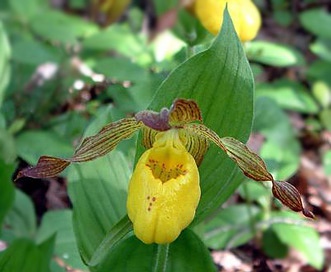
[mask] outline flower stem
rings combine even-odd
[[[194,46],[188,45],[186,49],[186,59],[188,59],[193,56],[195,55],[195,50]]]
[[[157,245],[157,250],[155,264],[153,272],[165,272],[167,267],[167,265],[169,246],[171,244],[164,244],[160,245]]]
[[[107,256],[111,250],[115,248],[122,240],[132,232],[132,224],[128,217],[129,216],[125,216],[114,226],[112,228],[106,235],[97,248],[92,256],[90,261],[89,264],[90,267],[93,267],[97,265],[103,261]]]
[[[256,223],[255,217],[254,217],[252,209],[252,201],[250,195],[250,193],[246,184],[243,185],[246,198],[247,208],[248,213],[249,217],[249,223],[251,231],[254,235],[255,236],[257,234]]]

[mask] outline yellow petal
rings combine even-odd
[[[142,155],[137,164],[131,179],[129,186],[127,205],[128,215],[133,224],[134,232],[137,237],[145,243],[156,243],[161,244],[173,242],[179,236],[180,232],[192,222],[200,198],[199,173],[194,158],[189,154],[180,140],[176,129],[159,134],[152,148],[148,150]]]

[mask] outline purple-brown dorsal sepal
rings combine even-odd
[[[146,110],[139,112],[135,115],[136,120],[141,122],[148,127],[155,130],[160,131],[166,131],[170,129],[171,127],[169,123],[169,111],[167,108],[163,108],[160,112],[150,111],[151,110]]]
[[[303,207],[302,201],[300,195],[298,191],[294,186],[287,182],[283,181],[282,182],[278,181],[272,181],[272,191],[274,196],[281,201],[281,202],[292,210],[296,212],[302,212],[305,216],[310,218],[314,218],[314,215],[308,210]]]

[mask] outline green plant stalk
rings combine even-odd
[[[96,266],[100,263],[106,258],[110,248],[114,248],[133,230],[131,221],[128,219],[127,215],[117,223],[110,231],[105,237],[98,247],[95,251],[88,265],[92,267]]]
[[[247,209],[249,217],[249,221],[250,227],[251,230],[254,235],[255,237],[257,233],[256,223],[257,223],[253,215],[252,210],[252,201],[249,194],[249,191],[245,185],[244,183],[243,188],[244,186],[244,190],[246,197]]]
[[[186,50],[186,59],[188,59],[195,55],[195,47],[190,45],[187,45]]]
[[[262,206],[263,210],[263,220],[269,220],[271,218],[272,206],[272,202],[273,198],[270,192],[269,194],[265,196],[267,200],[267,205],[264,205]]]
[[[157,248],[156,258],[155,265],[153,271],[154,272],[164,272],[166,271],[169,248],[169,245],[171,244],[161,244],[163,245],[158,245]]]

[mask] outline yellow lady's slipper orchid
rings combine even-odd
[[[36,178],[43,178],[55,176],[62,171],[71,163],[89,161],[104,155],[111,151],[119,142],[132,136],[137,130],[142,129],[143,144],[147,150],[139,159],[129,184],[127,204],[128,215],[133,224],[133,229],[136,236],[145,243],[157,243],[161,244],[173,242],[179,235],[193,220],[200,197],[199,173],[198,168],[209,145],[209,141],[217,145],[236,163],[246,176],[257,181],[271,181],[273,195],[294,211],[301,211],[308,217],[314,216],[303,207],[300,195],[294,186],[286,182],[275,181],[272,176],[267,170],[263,160],[257,155],[249,150],[244,144],[233,138],[229,137],[220,138],[214,131],[202,124],[202,115],[196,102],[188,99],[176,99],[170,109],[164,108],[159,112],[155,112],[147,110],[139,112],[133,117],[120,120],[103,127],[96,135],[85,138],[72,157],[64,159],[47,156],[41,156],[36,167],[30,167],[20,171],[17,178],[25,176]]]
[[[261,16],[257,8],[254,3],[250,0],[196,0],[194,8],[194,11],[197,17],[205,28],[210,32],[215,35],[219,32],[223,19],[223,12],[226,6],[227,5],[233,23],[236,31],[241,41],[247,41],[251,40],[255,38],[260,28],[261,24]]]
[[[146,151],[140,158],[135,169],[129,185],[127,205],[128,216],[133,223],[134,234],[145,243],[156,243],[160,244],[169,243],[173,241],[179,236],[180,232],[190,224],[194,217],[196,208],[200,198],[199,175],[198,169],[195,160],[185,147],[181,141],[177,130],[173,129],[159,134],[152,148]]]

